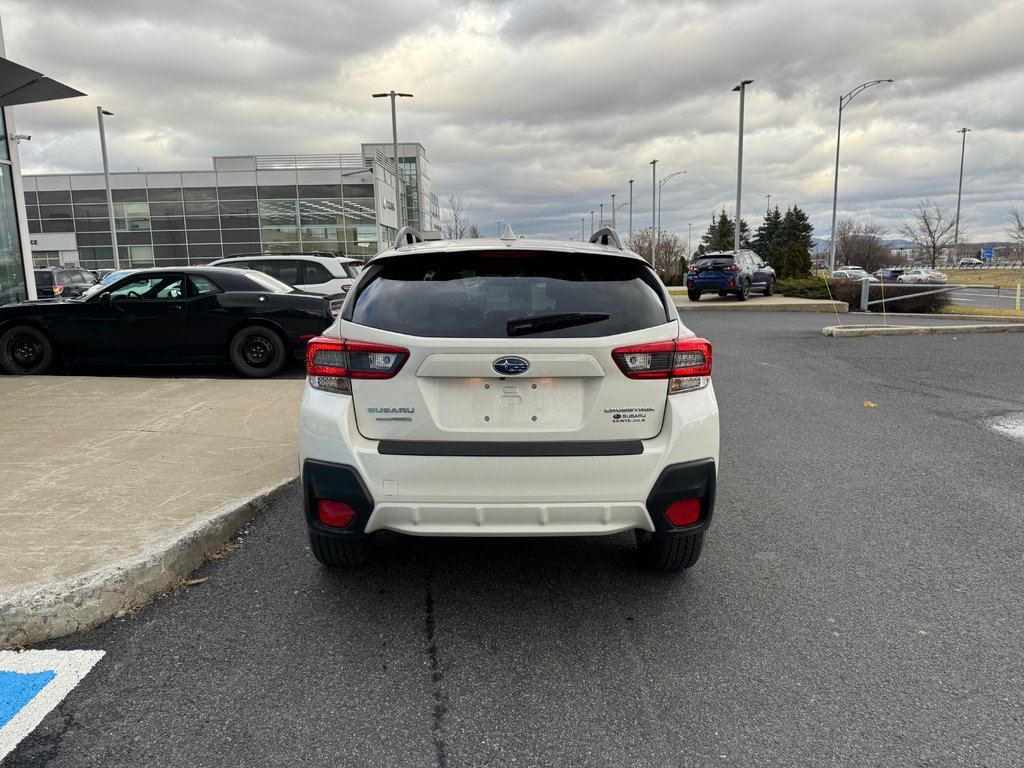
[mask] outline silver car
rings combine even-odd
[[[902,283],[922,283],[943,284],[947,283],[948,279],[947,275],[939,271],[927,268],[915,268],[904,273],[897,278],[897,282]]]

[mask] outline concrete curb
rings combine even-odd
[[[910,326],[866,325],[854,326],[829,326],[822,329],[822,333],[827,336],[839,337],[854,336],[914,335],[954,334],[1005,333],[1024,332],[1024,324],[1003,324],[999,325],[983,324],[964,326]]]
[[[203,564],[206,555],[216,551],[295,481],[295,477],[261,490],[248,500],[213,511],[206,519],[178,537],[136,559],[104,567],[69,581],[14,593],[0,597],[0,649],[20,646],[91,629],[125,611],[147,604]]]
[[[753,295],[749,301],[741,302],[732,296],[727,297],[709,296],[698,302],[691,302],[686,296],[685,290],[670,289],[669,292],[677,309],[681,311],[761,311],[822,312],[844,314],[850,312],[847,302],[823,300],[791,298],[779,295],[768,297]]]

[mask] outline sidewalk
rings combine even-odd
[[[0,467],[0,649],[90,628],[122,611],[143,605],[199,565],[297,474],[296,431],[303,380],[117,378],[73,376],[20,377],[0,376],[0,418],[3,445]]]

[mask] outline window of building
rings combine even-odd
[[[132,202],[128,203],[115,203],[113,207],[116,230],[125,232],[147,230],[151,230],[149,204],[144,202]]]
[[[276,201],[260,201],[259,206],[259,214],[261,227],[289,226],[294,227],[298,224],[297,204],[296,200],[280,200]]]
[[[217,189],[214,187],[185,187],[183,190],[183,196],[185,201],[217,201]]]
[[[147,190],[143,189],[114,189],[112,192],[112,199],[114,203],[133,203],[146,202],[148,199]]]

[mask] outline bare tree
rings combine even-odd
[[[847,218],[838,221],[836,229],[837,263],[860,266],[870,272],[896,263],[898,259],[893,258],[890,249],[884,244],[883,239],[888,233],[888,229],[882,224],[872,221],[856,223],[851,219]]]
[[[662,231],[657,240],[657,247],[654,265],[657,272],[664,282],[669,285],[679,284],[685,274],[686,266],[686,245],[677,234]],[[650,261],[653,241],[652,228],[634,231],[631,237],[627,239],[627,247]]]
[[[955,238],[956,219],[950,211],[926,199],[918,202],[917,207],[908,213],[908,217],[903,220],[901,232],[907,237],[922,246],[932,268],[936,267],[938,259],[946,248],[953,245]]]
[[[476,224],[470,224],[468,232],[468,237],[474,239],[481,239],[481,234],[479,229]]]
[[[1005,231],[1009,238],[1015,243],[1018,248],[1024,245],[1024,212],[1017,205],[1009,207],[1008,216],[1009,223]]]
[[[444,239],[452,240],[466,237],[469,226],[462,195],[448,194],[448,208],[442,211],[441,218],[441,232]]]

